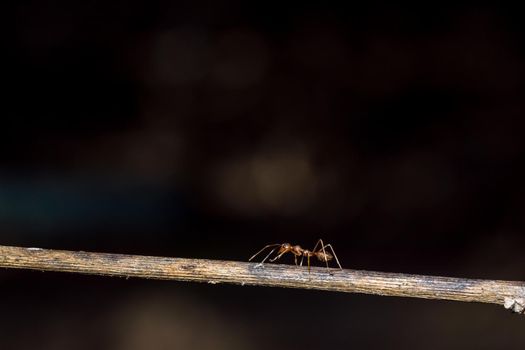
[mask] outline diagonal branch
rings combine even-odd
[[[262,267],[258,264],[242,262],[129,255],[100,253],[80,252],[4,246],[0,246],[0,267],[9,268],[67,272],[108,276],[134,277],[152,279],[235,284],[322,290],[352,293],[361,293],[378,295],[423,298],[499,304],[518,313],[525,313],[525,282],[455,278],[391,273],[331,269],[329,274],[325,268],[312,268],[311,273],[305,268],[288,265],[266,264]]]

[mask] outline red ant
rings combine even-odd
[[[338,266],[342,271],[342,268],[331,244],[324,244],[321,238],[319,239],[312,251],[305,249],[298,245],[292,245],[288,243],[274,244],[267,245],[251,257],[249,261],[253,259],[258,255],[268,248],[275,247],[270,252],[257,266],[262,266],[265,261],[273,254],[276,249],[278,249],[277,255],[268,261],[273,262],[280,258],[285,254],[289,252],[294,255],[295,263],[297,267],[297,258],[301,256],[300,266],[302,266],[304,258],[305,256],[307,258],[308,270],[310,273],[310,258],[315,256],[318,260],[326,263],[327,270],[329,270],[328,262],[334,258]],[[326,252],[326,248],[330,248],[332,254]],[[315,249],[320,245],[319,249]]]

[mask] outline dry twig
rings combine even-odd
[[[16,247],[0,246],[0,267],[9,268],[67,272],[108,276],[134,277],[152,279],[236,284],[309,289],[394,296],[500,304],[517,313],[525,313],[525,282],[455,278],[349,270],[340,271],[336,269],[331,270],[332,274],[327,273],[326,268],[313,268],[309,274],[307,269],[289,265],[265,264],[263,268],[254,263],[144,256],[66,251]]]

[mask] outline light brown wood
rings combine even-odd
[[[329,274],[325,268],[312,268],[310,274],[306,267],[298,267],[293,265],[271,264],[259,265],[255,263],[242,262],[176,258],[68,251],[4,246],[0,246],[0,267],[6,268],[27,269],[111,276],[131,277],[152,279],[234,284],[309,289],[353,293],[361,293],[388,296],[410,297],[499,304],[518,313],[525,313],[525,282],[455,278],[365,271],[331,269]]]

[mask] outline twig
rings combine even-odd
[[[309,274],[307,269],[290,265],[266,264],[262,266],[254,263],[144,256],[52,250],[47,249],[0,246],[0,267],[49,271],[56,271],[109,276],[134,277],[152,279],[236,284],[308,289],[393,296],[500,304],[515,312],[523,314],[525,309],[525,282],[455,278],[348,270],[331,269],[329,274],[325,268],[313,268]]]

